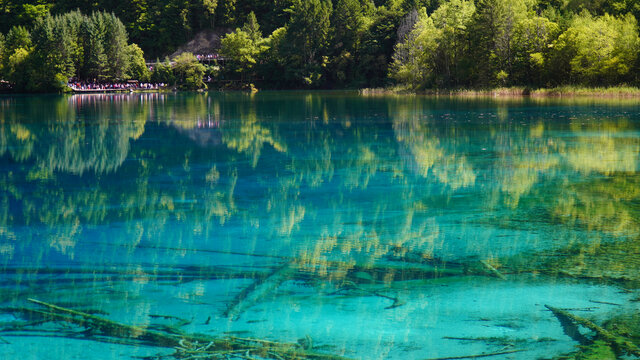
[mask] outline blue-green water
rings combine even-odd
[[[127,324],[160,331],[176,330],[223,338],[233,336],[288,343],[313,340],[312,351],[361,359],[421,359],[509,352],[493,359],[551,358],[574,350],[578,343],[544,305],[568,309],[601,325],[614,316],[638,313],[640,190],[640,100],[453,99],[406,96],[360,96],[355,93],[264,92],[253,95],[238,93],[99,95],[0,97],[0,357],[10,359],[128,359],[158,355],[174,360],[176,351],[131,338],[123,339],[56,319],[43,319],[23,309],[44,309],[26,299],[33,298]],[[269,354],[243,353],[209,358],[264,358]]]

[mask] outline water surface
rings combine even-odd
[[[24,308],[37,309],[29,297],[159,332],[169,329],[218,337],[236,336],[303,345],[314,351],[360,359],[425,359],[523,350],[493,357],[519,359],[548,358],[573,351],[578,344],[544,305],[567,309],[601,324],[613,316],[637,312],[637,261],[640,212],[640,102],[633,100],[454,99],[407,96],[360,96],[355,93],[262,92],[254,95],[239,93],[95,95],[0,97],[0,307],[0,357],[42,359],[172,357],[173,349],[82,333],[85,328],[52,320],[25,324]]]

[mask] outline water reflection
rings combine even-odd
[[[392,319],[419,328],[414,312],[424,308],[433,283],[421,283],[416,291],[406,282],[453,277],[458,287],[469,276],[494,276],[501,273],[547,273],[561,269],[566,275],[636,280],[639,268],[631,258],[613,260],[608,254],[637,250],[640,146],[640,108],[634,103],[615,104],[552,100],[505,100],[404,97],[360,97],[352,93],[242,93],[87,95],[0,99],[0,155],[2,192],[0,196],[0,254],[6,274],[22,269],[27,276],[7,279],[12,286],[2,298],[15,303],[45,291],[98,305],[108,299],[118,303],[126,292],[128,310],[115,316],[147,323],[157,300],[148,296],[149,286],[160,292],[164,283],[176,285],[171,297],[192,305],[208,298],[221,298],[213,323],[251,312],[266,324],[250,328],[255,333],[265,332],[284,305],[290,318],[315,322],[323,310],[301,300],[314,296],[313,291],[329,296],[327,307],[339,296],[368,299],[339,305],[360,308],[359,325],[367,326],[371,312],[397,308]],[[265,293],[249,303],[236,288],[243,278],[267,283]],[[44,268],[66,272],[73,289],[59,279],[43,285]],[[369,354],[397,354],[399,339],[377,344]],[[268,300],[273,290],[292,294],[283,304]],[[447,316],[432,309],[426,315],[435,323]],[[544,254],[563,252],[562,261],[550,261]],[[324,336],[336,339],[346,334],[325,331]],[[99,300],[85,298],[94,290],[102,294]],[[92,277],[85,280],[80,269],[91,269]],[[302,316],[295,312],[302,307],[311,314]],[[212,280],[225,280],[222,285],[210,285]],[[346,340],[339,350],[354,346]],[[415,332],[405,335],[417,342]],[[233,320],[224,329],[235,329]]]

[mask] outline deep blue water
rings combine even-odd
[[[48,320],[25,323],[24,309],[38,309],[29,298],[95,314],[119,322],[163,331],[162,325],[173,325],[181,331],[224,338],[230,335],[289,343],[312,338],[314,351],[362,359],[421,359],[514,351],[493,359],[550,357],[575,350],[576,343],[544,304],[575,310],[597,322],[621,313],[637,311],[635,287],[593,278],[593,271],[616,272],[613,267],[583,269],[589,276],[559,276],[578,267],[552,268],[544,261],[621,243],[637,250],[640,214],[640,102],[635,100],[481,99],[386,96],[367,97],[347,92],[263,92],[252,95],[238,93],[93,95],[0,97],[0,307],[0,357],[11,359],[124,359],[174,354],[174,350],[134,341],[116,344],[110,336],[87,336],[85,327]],[[498,268],[498,276],[483,263]],[[513,265],[516,258],[526,265]]]

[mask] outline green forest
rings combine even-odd
[[[636,17],[640,14],[640,0],[261,0],[92,0],[33,1],[0,0],[0,77],[18,91],[61,91],[70,78],[106,82],[121,81],[131,79],[166,83],[187,89],[204,88],[206,80],[230,79],[255,83],[261,88],[359,88],[397,85],[413,89],[445,89],[520,86],[535,88],[569,85],[589,86],[638,85],[640,39]],[[194,55],[186,53],[172,59],[167,57],[201,31],[211,29],[223,34],[219,55],[225,59],[223,66],[199,63]],[[150,71],[144,61],[157,63]]]

